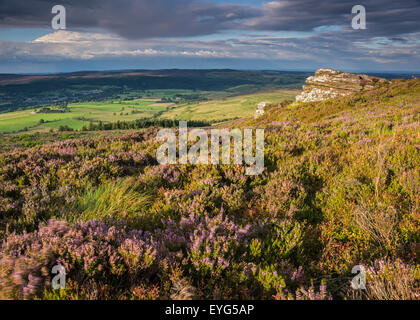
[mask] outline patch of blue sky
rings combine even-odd
[[[215,40],[225,40],[235,38],[272,38],[276,37],[293,38],[302,38],[310,36],[319,33],[327,32],[332,31],[340,31],[342,26],[334,25],[330,25],[328,26],[322,26],[314,28],[312,31],[262,31],[238,30],[226,30],[215,33],[214,34],[176,38],[178,39],[187,41],[192,40],[198,41]]]
[[[260,7],[262,6],[264,2],[270,2],[267,0],[212,0],[210,1],[215,3],[232,4],[244,4],[252,6],[256,6]]]
[[[313,29],[313,31],[318,33],[319,32],[337,31],[339,31],[341,30],[341,26],[337,25],[323,25],[325,26],[320,26]]]
[[[54,30],[50,29],[38,28],[0,28],[0,40],[4,41],[23,42],[31,41],[35,39],[50,33]]]
[[[300,38],[310,36],[314,32],[306,32],[284,31],[260,31],[238,30],[228,30],[222,31],[212,34],[186,37],[180,37],[176,39],[187,41],[207,41],[224,40],[242,38],[270,38],[277,37],[296,38]]]

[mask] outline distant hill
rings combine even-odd
[[[124,98],[125,93],[135,93],[139,95],[146,90],[161,89],[183,89],[203,91],[236,91],[236,95],[284,88],[300,88],[304,82],[309,73],[299,72],[257,71],[240,71],[227,69],[219,70],[174,70],[139,70],[76,72],[62,74],[40,75],[0,75],[0,112],[13,111],[24,108],[42,106],[66,102],[82,102]],[[247,90],[234,90],[238,88],[251,88]]]

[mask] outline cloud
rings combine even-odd
[[[369,42],[349,42],[341,35],[333,31],[329,31],[305,37],[272,37],[264,35],[258,38],[254,37],[234,38],[223,40],[211,40],[201,41],[165,39],[153,39],[131,40],[113,34],[72,32],[61,30],[39,38],[29,43],[0,41],[0,58],[5,61],[65,61],[70,60],[124,59],[165,58],[177,59],[184,58],[211,59],[256,59],[268,61],[275,65],[281,62],[297,65],[301,62],[311,61],[315,65],[331,66],[332,62],[342,66],[359,64],[363,61],[370,61],[375,64],[393,63],[402,66],[410,63],[418,66],[418,62],[414,62],[418,54],[420,43],[420,33],[412,35],[404,41],[392,42],[387,46],[383,39],[373,39]]]
[[[420,69],[419,53],[420,49],[420,0],[395,1],[391,0],[363,0],[367,13],[367,30],[352,30],[351,25],[353,1],[345,0],[322,1],[308,0],[288,0],[265,2],[257,7],[256,1],[249,4],[234,4],[197,0],[62,0],[61,4],[67,8],[68,31],[54,32],[28,43],[0,41],[0,58],[3,66],[7,63],[47,63],[51,61],[97,61],[101,59],[128,60],[142,63],[151,59],[169,62],[176,68],[178,61],[202,61],[204,67],[208,61],[226,61],[226,68],[233,61],[253,61],[253,64],[242,63],[247,67],[264,65],[279,68],[314,69],[322,66],[352,69],[391,69],[407,70]],[[50,8],[57,3],[47,0],[2,0],[0,4],[0,27],[28,27],[49,28],[52,16]],[[219,32],[236,30],[236,35],[229,38],[216,36]],[[186,36],[216,35],[208,38],[201,37],[185,39]]]
[[[89,59],[111,58],[138,57],[146,56],[149,57],[202,57],[222,58],[246,56],[245,52],[238,56],[230,53],[224,46],[217,45],[217,42],[182,42],[170,40],[133,40],[120,37],[116,35],[99,33],[83,33],[60,30],[58,31],[41,37],[31,42],[20,42],[0,41],[0,57],[4,60],[24,60],[29,59],[34,61],[80,59],[84,60]]]
[[[339,27],[339,29],[350,29],[352,17],[351,9],[356,3],[352,0],[333,0],[329,1],[309,0],[283,0],[264,2],[262,6],[246,4],[235,4],[198,0],[61,0],[60,4],[65,6],[67,13],[67,24],[70,29],[100,28],[130,39],[161,37],[182,37],[214,34],[226,30],[273,31],[309,31],[332,27]],[[420,0],[397,1],[393,0],[365,0],[361,3],[365,6],[367,14],[367,30],[356,35],[365,38],[384,36],[391,37],[420,31],[418,20],[420,13]],[[57,1],[43,0],[28,0],[24,1],[4,0],[0,2],[0,27],[26,27],[51,28],[51,8]]]
[[[353,16],[351,12],[352,8],[356,3],[352,0],[318,1],[320,0],[283,0],[264,3],[262,16],[250,19],[243,23],[249,30],[278,31],[286,30],[293,31],[310,31],[320,27],[331,26],[342,26],[342,29],[351,29],[351,21]],[[420,0],[414,0],[397,1],[391,0],[364,0],[362,3],[366,10],[367,29],[360,33],[353,32],[353,36],[369,38],[375,36],[390,36],[402,34],[414,33],[420,31],[420,24],[417,19],[420,15]]]
[[[89,33],[85,32],[85,33],[60,30],[40,37],[31,42],[36,43],[69,43],[74,44],[90,42],[95,41],[120,41],[123,39],[115,35],[100,33]]]
[[[242,20],[256,17],[261,14],[261,9],[247,5],[214,3],[197,0],[113,0],[63,0],[59,2],[66,8],[67,24],[69,29],[86,28],[100,28],[127,38],[133,39],[159,37],[172,37],[206,35],[216,33],[222,30],[234,29],[239,27]],[[0,3],[0,26],[7,27],[33,27],[50,28],[52,16],[51,9],[57,1],[41,0],[27,0],[23,2],[12,0],[5,0]]]

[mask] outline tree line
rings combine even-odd
[[[124,121],[110,122],[104,123],[103,121],[95,122],[90,121],[89,126],[83,126],[82,131],[91,131],[114,130],[141,129],[152,127],[157,127],[172,128],[178,126],[180,120],[160,119],[138,119],[131,121]],[[188,127],[204,127],[212,125],[207,121],[192,120],[188,122]],[[66,125],[59,127],[59,131],[72,131],[74,130]]]

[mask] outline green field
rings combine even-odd
[[[282,89],[271,92],[244,95],[231,98],[207,101],[203,102],[191,103],[180,105],[162,114],[163,118],[171,119],[194,120],[220,121],[224,119],[229,119],[249,117],[255,114],[257,104],[261,102],[266,102],[273,103],[285,100],[294,100],[299,91]]]
[[[92,102],[73,104],[68,105],[71,112],[61,113],[35,113],[36,109],[30,109],[22,111],[0,114],[0,133],[8,133],[22,131],[26,128],[30,131],[44,131],[51,128],[57,129],[61,126],[68,126],[76,130],[80,130],[83,126],[87,126],[92,121],[114,122],[115,121],[129,121],[141,118],[148,118],[152,117],[158,112],[165,110],[168,104],[161,103],[151,100],[131,100],[133,101],[113,102]]]
[[[14,133],[24,131],[47,131],[52,129],[56,130],[63,126],[67,126],[78,131],[91,122],[103,122],[130,121],[145,118],[162,118],[169,119],[219,121],[230,119],[248,117],[253,115],[257,104],[262,101],[271,102],[277,102],[288,99],[293,99],[298,91],[294,90],[283,89],[275,91],[244,95],[222,99],[223,93],[208,92],[207,99],[218,99],[209,101],[182,103],[178,104],[172,103],[161,103],[159,98],[164,96],[173,98],[178,94],[189,94],[193,91],[185,90],[149,90],[142,99],[124,100],[97,102],[90,102],[76,103],[68,105],[70,112],[60,113],[37,113],[38,109],[32,109],[0,114],[0,133]]]

